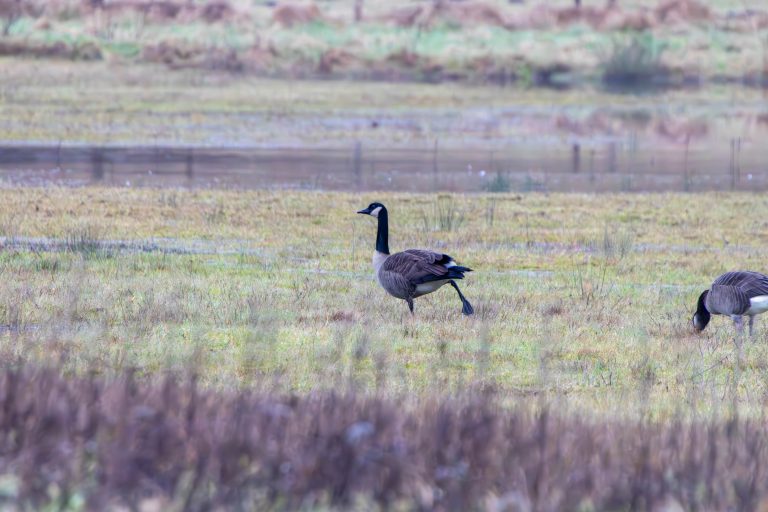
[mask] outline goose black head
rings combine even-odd
[[[710,320],[711,316],[710,312],[706,308],[705,302],[709,290],[705,290],[699,297],[697,305],[697,309],[693,317],[692,322],[694,329],[698,332],[703,331],[706,327]]]
[[[372,203],[366,208],[357,212],[359,214],[366,214],[378,218],[379,214],[382,210],[387,210],[383,204],[376,202]]]

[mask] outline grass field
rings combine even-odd
[[[506,397],[539,396],[558,401],[563,410],[659,418],[679,413],[700,416],[728,414],[735,407],[747,414],[761,414],[766,398],[766,327],[760,324],[756,341],[737,344],[730,321],[718,317],[703,335],[692,335],[688,324],[698,294],[721,272],[734,269],[762,270],[766,204],[760,196],[744,194],[664,195],[370,195],[280,192],[243,192],[106,189],[2,188],[2,224],[7,247],[0,255],[4,279],[0,285],[0,313],[6,357],[41,362],[61,361],[69,371],[111,373],[132,367],[147,375],[196,367],[205,383],[226,388],[253,385],[298,392],[350,388],[413,396],[459,390],[478,383],[500,389]],[[391,248],[426,247],[442,250],[475,269],[462,287],[478,313],[472,318],[463,318],[454,291],[446,289],[416,301],[416,316],[410,319],[405,304],[389,297],[374,282],[369,264],[376,226],[354,212],[376,198],[391,208]],[[751,211],[749,219],[731,212]]]

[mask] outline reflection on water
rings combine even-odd
[[[327,148],[314,146],[234,148],[190,147],[102,147],[0,146],[0,180],[16,184],[108,185],[127,186],[247,188],[294,188],[363,191],[376,190],[431,191],[580,191],[585,192],[646,191],[768,190],[768,149],[761,142],[768,134],[768,118],[765,114],[682,117],[652,115],[644,112],[615,112],[599,110],[582,117],[547,112],[524,116],[501,111],[487,118],[463,139],[455,133],[443,139],[415,139],[406,144],[361,139]],[[477,136],[479,130],[485,130],[487,141]]]

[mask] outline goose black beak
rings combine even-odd
[[[358,214],[370,214],[370,209],[367,208],[356,212]]]

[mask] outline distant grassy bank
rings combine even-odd
[[[450,84],[387,83],[320,80],[293,81],[188,69],[170,73],[160,65],[145,64],[128,66],[105,62],[90,63],[0,58],[0,142],[9,144],[163,146],[201,145],[223,148],[234,146],[348,146],[355,140],[371,146],[394,147],[411,145],[433,148],[437,139],[440,147],[490,147],[506,144],[511,138],[560,136],[567,139],[611,136],[629,139],[637,133],[658,139],[659,144],[680,143],[689,133],[695,141],[700,132],[716,134],[725,141],[764,122],[766,109],[760,90],[731,85],[706,87],[694,90],[664,90],[651,95],[620,94],[591,86],[562,92],[545,88],[497,87]]]
[[[511,3],[500,0],[453,2],[420,1],[364,2],[353,1],[283,2],[276,7],[271,2],[213,1],[151,3],[135,1],[93,3],[65,0],[54,2],[4,0],[0,6],[0,54],[33,58],[112,62],[126,67],[138,63],[157,63],[172,69],[195,69],[288,78],[355,78],[403,81],[457,81],[475,83],[516,83],[524,85],[566,86],[586,81],[618,86],[679,85],[711,81],[764,84],[768,49],[768,10],[749,8],[737,0],[706,2],[683,0],[589,2],[576,9],[572,1]]]
[[[719,318],[703,336],[693,336],[688,324],[697,294],[719,273],[738,268],[764,270],[765,201],[750,194],[666,195],[486,195],[448,196],[385,194],[358,196],[352,194],[35,188],[3,189],[0,219],[6,247],[0,254],[0,271],[10,278],[0,281],[0,318],[3,352],[9,357],[38,362],[55,360],[76,373],[95,368],[106,375],[130,367],[148,375],[197,367],[204,382],[227,387],[269,382],[278,389],[300,391],[345,387],[417,395],[475,385],[495,387],[509,397],[541,395],[560,401],[562,410],[593,411],[597,414],[664,417],[672,413],[726,414],[735,408],[755,415],[764,409],[767,324],[760,320],[757,341],[735,346],[730,320]],[[376,227],[353,212],[372,199],[382,200],[392,208],[392,248],[429,247],[445,251],[476,270],[463,285],[478,314],[464,319],[450,289],[416,301],[416,318],[410,319],[404,304],[385,295],[371,278],[370,257]],[[750,218],[732,216],[732,211],[751,211]],[[436,216],[435,204],[448,214]]]

